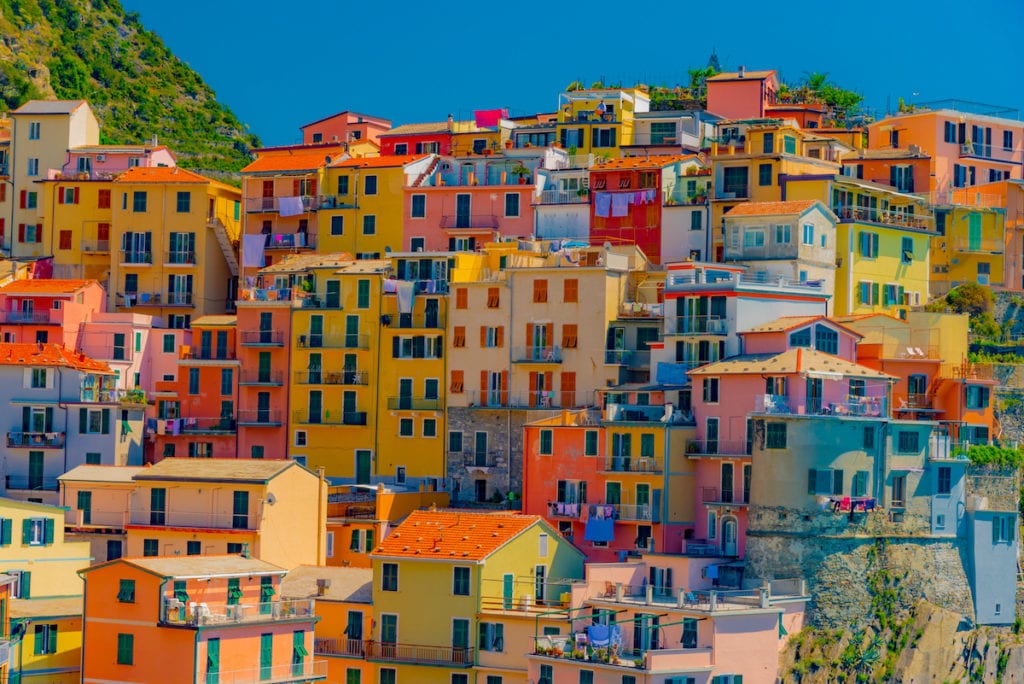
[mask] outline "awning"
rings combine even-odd
[[[611,518],[597,519],[599,518],[589,518],[586,524],[584,539],[593,542],[610,542],[614,540],[614,520]]]

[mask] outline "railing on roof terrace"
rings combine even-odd
[[[365,655],[364,642],[361,638],[354,639],[321,637],[314,638],[314,654],[319,655],[362,657]]]
[[[130,524],[135,525],[159,527],[175,527],[230,530],[258,530],[259,516],[254,514],[226,512],[196,512],[174,509],[161,511],[147,507],[130,509]]]
[[[7,434],[7,444],[8,448],[63,448],[65,443],[66,432],[33,432],[9,431]]]
[[[471,647],[438,646],[370,641],[365,642],[366,659],[384,662],[469,668],[473,666],[475,649]]]
[[[810,397],[802,404],[792,406],[784,395],[755,394],[755,413],[782,415],[805,415],[863,417],[889,417],[888,402],[884,396],[874,396],[852,397],[839,401],[826,401],[819,397]]]
[[[934,219],[931,215],[905,212],[892,210],[886,211],[865,207],[836,206],[832,209],[841,222],[856,221],[861,221],[898,227],[922,230],[931,228],[930,222]]]
[[[252,198],[245,198],[245,204],[246,212],[252,213],[265,212],[278,212],[280,209],[280,199],[293,199],[290,197],[260,197]],[[319,198],[307,195],[302,195],[301,199],[303,211],[316,210],[319,206]]]
[[[538,204],[585,204],[589,202],[589,195],[586,191],[567,190],[543,190],[539,198]]]
[[[256,666],[234,670],[222,670],[214,672],[204,669],[205,679],[201,676],[195,681],[216,682],[220,684],[250,684],[254,682],[266,682],[270,684],[284,684],[316,681],[326,679],[328,674],[328,661],[304,658],[301,662],[289,664],[282,664],[263,666]]]
[[[650,350],[616,350],[605,350],[605,363],[611,365],[622,365],[628,368],[644,368],[649,366],[650,362]]]
[[[269,330],[249,329],[239,331],[239,337],[241,345],[246,346],[284,346],[284,341],[283,332],[278,330]]]
[[[0,312],[0,323],[11,324],[25,324],[48,325],[52,323],[60,323],[63,318],[63,309],[51,309],[43,311],[16,311]]]
[[[6,488],[10,490],[51,491],[57,492],[59,488],[59,483],[56,477],[41,477],[10,475],[6,475]]]
[[[81,248],[82,252],[91,253],[110,253],[110,240],[96,240],[81,240]]]
[[[499,226],[499,220],[496,215],[486,214],[476,214],[468,216],[462,215],[442,215],[439,225],[443,229],[497,229]]]

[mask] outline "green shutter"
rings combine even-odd
[[[844,475],[844,471],[840,469],[833,470],[833,495],[840,495],[843,493]]]
[[[272,672],[272,663],[273,633],[266,633],[261,635],[260,644],[260,679],[270,679]]]
[[[110,434],[110,424],[111,410],[108,408],[104,408],[102,411],[102,423],[101,434]]]
[[[44,525],[44,545],[52,545],[54,542],[54,527],[55,529],[54,519],[46,517]]]
[[[22,410],[22,432],[31,432],[31,407],[25,406]]]
[[[816,494],[816,469],[808,469],[808,494]]]
[[[4,518],[0,520],[0,546],[6,546],[12,544],[12,519]]]
[[[220,649],[220,638],[212,638],[207,641],[207,684],[218,684],[219,680],[217,676],[220,665],[219,661]]]
[[[48,631],[48,640],[47,642],[48,648],[47,652],[51,654],[57,653],[57,642],[58,628],[57,624],[50,624]]]
[[[118,634],[117,641],[117,663],[124,665],[133,665],[133,648],[134,636],[130,634]]]
[[[186,581],[179,580],[174,582],[173,589],[175,599],[183,603],[189,603],[189,596],[186,589],[187,585]]]
[[[45,625],[35,625],[33,632],[34,637],[33,640],[33,651],[34,655],[44,655],[44,649]]]
[[[993,545],[998,544],[1000,540],[999,529],[999,516],[994,516],[992,520],[992,541]]]
[[[53,423],[54,409],[51,407],[46,407],[44,411],[44,430],[47,432],[53,432]]]
[[[32,519],[26,517],[23,521],[23,545],[29,545],[32,540]]]
[[[85,408],[80,408],[79,413],[79,434],[86,434],[88,431],[88,410]]]
[[[31,598],[31,572],[27,571],[22,571],[20,579],[20,589],[19,587],[20,598],[25,599]]]

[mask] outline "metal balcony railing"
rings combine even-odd
[[[499,219],[496,215],[484,214],[476,214],[472,215],[442,215],[439,226],[443,229],[497,229],[499,226]]]
[[[266,602],[240,602],[236,604],[197,602],[184,603],[174,598],[164,598],[161,622],[172,625],[199,626],[264,623],[314,617],[314,599],[285,600]]]
[[[284,341],[283,333],[279,331],[259,330],[241,330],[239,336],[241,345],[246,346],[284,346]]]
[[[56,477],[43,477],[12,475],[6,475],[6,488],[10,490],[51,491],[57,492],[59,488],[59,484]]]
[[[88,253],[110,253],[110,240],[81,240],[81,251]]]
[[[166,252],[165,259],[165,264],[176,265],[196,265],[196,253],[192,250],[170,250]]]
[[[752,442],[748,442],[744,440],[700,439],[694,439],[689,442],[687,446],[687,453],[691,455],[748,455],[752,453]]]
[[[239,385],[265,385],[278,386],[283,384],[284,380],[284,375],[282,371],[253,370],[243,369],[239,375]]]
[[[193,306],[193,292],[176,292],[172,291],[166,293],[165,300],[165,306],[180,306],[189,307]]]
[[[237,427],[235,418],[230,416],[216,417],[183,417],[181,419],[181,425],[180,429],[182,434],[203,434],[234,433]]]
[[[47,325],[53,322],[60,322],[52,320],[55,318],[60,318],[62,314],[62,310],[48,310],[44,311],[28,311],[30,312],[18,311],[0,312],[0,322],[7,324],[26,324]]]
[[[301,370],[294,373],[295,383],[306,385],[335,385],[364,386],[368,384],[368,375],[365,371],[348,370],[336,371],[314,370]]]
[[[428,410],[435,411],[443,408],[443,401],[436,397],[430,398],[421,397],[399,396],[397,397],[389,397],[387,405],[389,410]]]
[[[155,510],[148,508],[134,508],[130,510],[130,524],[135,525],[159,527],[178,527],[227,530],[258,530],[259,516],[254,514],[226,512],[195,512],[170,508],[166,510]]]
[[[269,212],[279,212],[279,197],[250,197],[245,199],[246,211],[250,213]],[[319,208],[319,198],[304,194],[301,198],[303,211],[315,210]]]
[[[605,518],[609,517],[610,512],[613,519],[625,521],[645,521],[650,522],[652,519],[652,508],[650,504],[597,503],[588,505],[588,513],[589,517],[600,517]]]
[[[512,348],[512,357],[514,362],[541,363],[562,363],[562,347],[558,346],[517,346]]]
[[[669,332],[679,335],[701,334],[724,335],[728,333],[728,322],[726,318],[717,316],[699,316],[680,316],[675,318],[675,328]]]
[[[149,265],[153,264],[152,251],[128,250],[120,250],[120,263],[124,264]]]
[[[234,360],[236,357],[234,349],[227,348],[203,347],[197,347],[181,348],[179,355],[179,359],[190,360]]]
[[[733,504],[748,504],[748,493],[741,490],[733,489],[720,489],[717,487],[701,487],[701,502],[706,503]]]
[[[363,411],[337,413],[337,412],[310,413],[306,408],[293,411],[293,422],[301,424],[314,425],[338,425],[361,426],[367,425],[367,412]]]
[[[7,446],[10,448],[63,448],[65,443],[66,432],[32,432],[10,431],[7,434]]]
[[[365,648],[366,659],[384,662],[403,663],[422,665],[434,665],[450,667],[472,667],[474,660],[474,648],[470,647],[436,646],[366,641]]]
[[[238,425],[248,427],[276,427],[281,425],[282,421],[280,411],[267,409],[242,409],[238,411]]]
[[[662,472],[662,459],[654,457],[614,456],[610,456],[606,458],[605,466],[605,470],[613,472],[627,472],[658,473]]]
[[[589,202],[589,193],[585,191],[573,190],[543,190],[539,198],[537,204],[585,204]]]
[[[339,638],[317,637],[314,641],[314,654],[320,655],[364,657],[365,653],[364,642],[362,639],[351,639]]]
[[[308,333],[299,336],[298,343],[298,348],[308,348],[312,349],[323,348],[364,349],[369,349],[369,334],[319,333]]]
[[[252,666],[248,668],[233,670],[224,670],[213,672],[206,670],[205,679],[196,680],[212,684],[251,684],[255,682],[265,682],[269,684],[281,684],[302,683],[327,679],[328,671],[328,661],[305,658],[301,662],[290,664],[280,664],[267,666]]]

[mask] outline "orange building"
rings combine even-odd
[[[34,343],[55,343],[71,349],[78,348],[80,327],[94,312],[102,312],[105,308],[106,293],[98,282],[90,280],[27,279],[10,282],[0,289],[0,330],[3,342]]]
[[[392,121],[386,119],[362,114],[346,110],[315,121],[300,127],[304,145],[328,143],[329,144],[346,143],[371,142],[379,147],[378,138],[380,134],[390,130]]]
[[[115,560],[80,571],[86,586],[83,622],[82,681],[90,683],[117,681],[158,682],[240,682],[247,681],[308,682],[326,679],[326,662],[313,660],[313,632],[316,621],[313,599],[280,600],[280,582],[286,571],[269,563],[240,556],[210,556],[206,557],[154,557]]]
[[[237,423],[235,410],[240,366],[236,352],[236,316],[210,315],[192,321],[192,345],[180,347],[176,381],[160,381],[156,383],[157,414],[155,442],[152,460],[175,456],[233,458],[238,457],[236,436]]]
[[[841,161],[843,175],[872,182],[890,186],[900,192],[908,193],[923,192],[929,187],[931,170],[931,157],[916,145],[911,145],[904,149],[860,149],[842,156]]]

